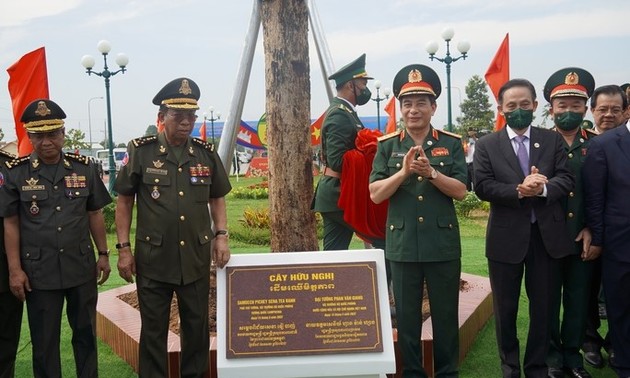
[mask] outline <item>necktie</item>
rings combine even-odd
[[[520,135],[515,137],[517,145],[517,157],[522,170],[524,175],[526,176],[530,173],[529,162],[529,157],[524,142],[527,138],[526,136]]]

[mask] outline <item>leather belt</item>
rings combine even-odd
[[[333,170],[328,167],[325,167],[323,173],[324,176],[332,177],[337,178],[339,179],[341,175],[340,174],[340,173]]]

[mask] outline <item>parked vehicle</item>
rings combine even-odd
[[[96,151],[96,158],[101,162],[104,173],[107,174],[109,173],[109,151],[110,150],[106,149]],[[116,172],[120,170],[122,163],[126,153],[126,148],[114,148],[113,150]]]

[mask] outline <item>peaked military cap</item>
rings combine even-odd
[[[346,65],[340,69],[336,72],[329,76],[328,80],[334,80],[337,87],[351,80],[360,78],[365,79],[374,79],[371,77],[369,77],[365,69],[366,54],[364,53],[358,58],[352,62]]]
[[[66,115],[59,105],[52,101],[47,99],[37,99],[30,103],[24,110],[20,119],[28,133],[44,133],[63,128]]]
[[[553,98],[560,97],[574,96],[588,99],[592,95],[595,85],[594,77],[587,71],[583,69],[575,67],[568,67],[556,71],[547,81],[544,87],[543,92],[545,99],[550,102]]]
[[[197,84],[192,79],[186,78],[178,78],[168,83],[157,93],[153,99],[153,104],[158,105],[163,105],[169,108],[180,109],[200,109],[197,102],[200,97],[200,90]]]
[[[393,82],[393,92],[395,97],[399,99],[404,96],[411,95],[420,95],[425,94],[438,98],[441,93],[441,82],[436,72],[428,66],[420,64],[412,64],[401,69],[396,75]]]

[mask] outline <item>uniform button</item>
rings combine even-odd
[[[59,251],[59,253],[63,253],[64,251],[64,250],[62,247]]]
[[[150,237],[148,236],[146,236],[145,239],[146,241],[150,241]]]
[[[450,228],[448,229],[450,229],[454,228],[453,227],[452,223],[451,225],[450,223],[448,227]]]
[[[183,241],[180,241],[180,245],[183,246],[185,245],[185,241],[181,240]]]
[[[76,193],[75,191],[75,195],[78,196],[80,195],[80,192],[77,191]]]
[[[54,191],[55,190],[58,190],[59,186],[58,188],[58,185],[57,185],[53,186]]]
[[[209,240],[209,237],[206,235],[204,235],[204,239],[207,240]]]
[[[205,180],[203,179],[200,180],[201,183],[205,183]]]
[[[574,192],[570,192],[569,195],[570,197],[574,197],[575,193],[574,195]]]
[[[179,191],[179,193],[178,193],[180,197],[183,197],[184,196],[184,192],[183,191]]]
[[[396,163],[396,168],[400,168],[401,166],[401,164],[400,163]]]
[[[35,200],[37,199],[37,196],[36,195],[32,195],[32,199]]]
[[[422,176],[418,176],[417,180],[420,182],[422,182],[424,178]]]
[[[418,198],[419,201],[423,201],[424,199],[422,195],[419,195]]]
[[[154,181],[155,183],[159,183],[160,181],[157,177]]]
[[[389,226],[390,230],[394,230],[394,225],[391,225]]]
[[[26,255],[27,259],[28,258],[30,257],[30,253],[27,252]]]
[[[569,212],[568,215],[569,218],[573,218],[574,216],[575,215],[571,212]]]
[[[443,167],[444,166],[444,162],[440,162],[439,165]]]
[[[421,223],[424,222],[424,218],[422,217],[418,217],[418,221]]]
[[[54,209],[56,209],[56,211],[61,211],[61,206],[58,206]]]
[[[58,232],[61,232],[62,231],[62,227],[60,225],[57,229]]]
[[[178,173],[179,171],[181,173],[183,170],[180,166],[178,169]]]
[[[180,216],[180,220],[183,221],[185,220],[185,216],[181,215],[183,216]]]
[[[573,153],[569,153],[568,156],[568,158],[572,158],[573,157]]]

